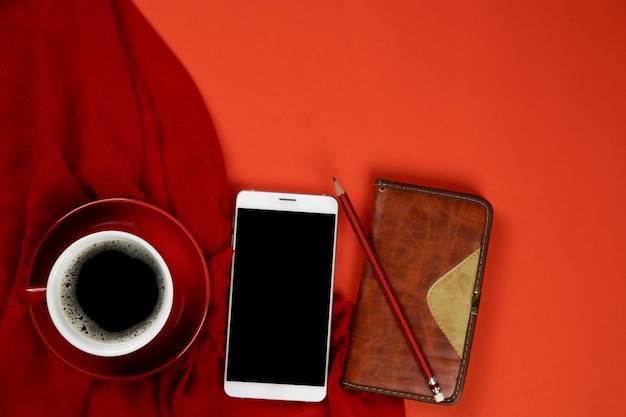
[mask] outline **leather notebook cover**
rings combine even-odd
[[[444,404],[452,404],[458,400],[464,383],[476,319],[492,217],[491,204],[479,197],[377,179],[374,188],[374,200],[370,229],[370,238],[382,265],[411,324],[445,396]],[[348,352],[341,383],[344,388],[357,389],[435,403],[434,398],[400,330],[368,263],[364,267],[354,313]]]

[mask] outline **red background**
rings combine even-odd
[[[494,204],[495,217],[485,273],[482,299],[467,381],[459,403],[451,407],[406,401],[407,416],[435,416],[622,415],[626,410],[623,398],[626,339],[622,327],[626,316],[624,263],[626,231],[624,185],[626,171],[626,1],[474,1],[470,2],[376,1],[268,1],[136,0],[137,5],[185,65],[198,85],[216,125],[233,191],[245,188],[333,194],[331,176],[338,176],[366,224],[375,177],[479,194]],[[340,221],[336,292],[344,298],[355,299],[363,258],[348,223]]]

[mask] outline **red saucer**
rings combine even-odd
[[[171,314],[159,335],[147,345],[136,352],[120,357],[99,357],[82,352],[71,345],[58,333],[51,320],[45,305],[34,305],[29,307],[33,321],[40,335],[49,348],[64,361],[75,368],[93,376],[111,379],[128,379],[146,376],[165,368],[183,354],[195,339],[203,325],[209,302],[209,276],[203,253],[191,234],[179,221],[163,210],[147,203],[136,200],[117,198],[96,201],[77,208],[56,222],[45,235],[33,257],[29,273],[29,286],[45,286],[49,272],[57,257],[74,241],[85,235],[104,230],[117,230],[135,234],[150,243],[163,257],[171,272],[174,288],[174,298]]]

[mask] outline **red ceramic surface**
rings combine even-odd
[[[191,234],[180,222],[163,210],[144,202],[128,199],[108,199],[89,203],[71,212],[55,223],[42,240],[31,263],[28,286],[45,286],[50,270],[55,260],[67,246],[84,235],[105,230],[118,230],[134,234],[149,242],[161,254],[171,271],[174,287],[174,299],[171,313],[161,333],[151,342],[142,349],[121,357],[98,357],[82,352],[71,345],[58,333],[51,320],[45,305],[30,305],[32,318],[39,333],[49,348],[64,361],[75,368],[92,375],[104,378],[125,379],[146,376],[164,368],[184,353],[197,335],[204,321],[209,301],[210,290],[208,270],[202,252]]]

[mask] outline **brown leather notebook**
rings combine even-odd
[[[445,396],[444,404],[452,404],[459,398],[465,379],[477,314],[492,217],[492,206],[484,199],[470,195],[386,181],[378,178],[374,186],[374,200],[370,229],[370,238],[382,265],[411,324]],[[347,358],[341,383],[344,388],[357,389],[435,403],[430,390],[400,330],[369,265],[365,263],[353,319]]]

